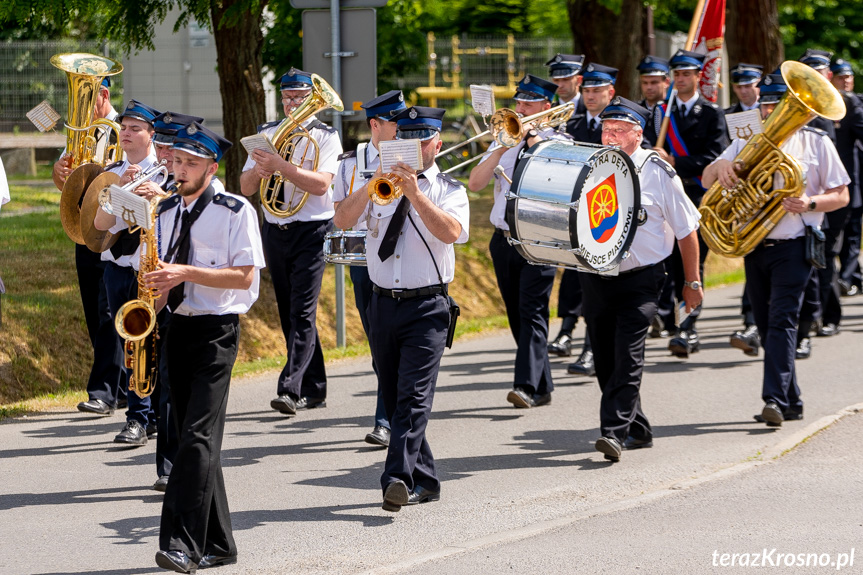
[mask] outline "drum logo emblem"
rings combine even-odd
[[[586,195],[589,213],[590,230],[594,240],[599,243],[603,243],[611,239],[618,222],[619,210],[615,180],[616,175],[612,174],[590,191]]]

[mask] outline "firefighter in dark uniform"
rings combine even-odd
[[[662,148],[655,148],[662,158],[672,165],[683,182],[686,193],[696,206],[700,205],[701,199],[706,191],[700,180],[703,169],[728,146],[727,130],[723,111],[715,104],[701,96],[697,89],[705,56],[691,51],[680,50],[669,60],[677,93],[673,103],[671,113],[680,140],[675,143],[671,128]],[[700,344],[695,324],[700,311],[700,305],[678,327],[677,335],[669,341],[669,349],[673,355],[684,359],[697,350]],[[673,278],[676,299],[683,302],[683,284],[685,276],[679,251],[676,247],[666,266]],[[703,277],[703,264],[707,254],[707,246],[700,240],[699,256],[701,260],[699,277]],[[647,133],[653,144],[656,140],[655,133]]]
[[[641,92],[643,98],[638,104],[647,109],[651,116],[656,105],[664,102],[670,83],[670,69],[668,60],[652,55],[648,55],[643,58],[637,67]],[[652,122],[649,117],[645,131]]]

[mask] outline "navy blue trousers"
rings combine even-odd
[[[237,551],[233,536],[220,456],[232,368],[236,359],[239,336],[238,315],[213,316],[207,315],[188,317],[174,314],[167,332],[167,357],[172,380],[171,392],[175,423],[179,431],[179,445],[163,502],[159,539],[160,549],[182,551],[198,564],[204,554],[235,555]]]
[[[93,350],[93,361],[88,379],[87,388],[89,399],[99,399],[112,406],[116,405],[119,399],[126,399],[126,388],[121,386],[123,358],[121,341],[115,329],[113,318],[108,305],[107,291],[103,276],[106,262],[101,261],[101,254],[95,253],[85,246],[75,244],[75,258],[79,287],[88,333]]]
[[[539,395],[544,395],[554,390],[547,347],[549,314],[549,301],[555,275],[555,268],[550,266],[537,266],[529,264],[507,241],[506,237],[496,232],[492,237],[489,247],[493,261],[497,282],[506,308],[509,325],[517,346],[515,365],[514,386]]]
[[[665,281],[665,268],[661,264],[607,278],[592,274],[583,274],[581,279],[584,292],[584,310],[588,333],[593,345],[596,372],[602,394],[600,405],[600,426],[602,435],[623,442],[628,435],[641,439],[652,438],[652,428],[641,407],[640,388],[643,371],[645,343],[650,324],[657,310],[657,302]]]
[[[301,222],[285,231],[272,224],[264,223],[262,231],[263,246],[267,265],[274,287],[283,333],[286,341],[287,359],[278,381],[277,395],[287,394],[296,399],[302,397],[325,398],[327,381],[323,353],[316,326],[317,307],[325,265],[323,246],[325,235],[332,230],[332,220],[325,221]]]
[[[416,485],[437,492],[440,487],[433,456],[425,435],[426,428],[432,407],[433,399],[440,363],[444,350],[449,319],[447,298],[443,295],[398,300],[373,293],[368,310],[370,347],[378,370],[379,383],[388,419],[391,425],[391,437],[381,481],[382,491],[395,480],[403,480],[411,491]]]
[[[369,333],[369,326],[367,309],[371,300],[372,290],[372,283],[370,279],[367,267],[363,266],[349,266],[349,270],[354,289],[355,301],[366,336],[368,337]],[[381,426],[389,429],[390,425],[386,415],[382,393],[378,383],[377,392],[377,398],[375,416],[375,426]],[[372,368],[377,376],[377,368],[374,359],[372,359]]]
[[[583,299],[582,290],[579,279],[579,272],[569,269],[565,269],[562,274],[558,297],[558,309],[557,316],[564,319],[568,328],[571,324],[573,328],[577,322],[577,318],[584,315],[582,314]]]
[[[863,207],[857,208],[850,208],[850,215],[846,225],[842,245],[839,254],[841,265],[839,274],[841,279],[850,286],[855,284],[858,288],[863,287],[863,278],[858,259],[860,255],[861,247],[861,236],[863,232]]]
[[[158,399],[158,408],[157,412],[158,418],[157,430],[156,461],[157,473],[159,477],[171,474],[174,459],[175,459],[179,441],[179,432],[173,420],[173,411],[170,398],[170,381],[167,357],[167,339],[166,335],[170,327],[170,320],[172,315],[165,306],[158,316],[158,325],[161,343],[158,357],[159,365],[159,374],[157,390],[153,393]]]
[[[761,245],[744,258],[747,281],[746,287],[761,340],[765,352],[762,397],[765,402],[774,402],[785,412],[802,413],[803,405],[795,371],[795,353],[797,342],[798,322],[806,288],[813,270],[810,264],[804,260],[804,242],[803,237],[768,247]]]
[[[826,253],[826,267],[815,271],[819,278],[820,297],[823,323],[840,324],[842,316],[838,271],[836,267],[836,259],[840,251],[846,224],[849,218],[849,208],[844,208],[825,214],[826,224],[823,229],[826,237],[825,249]]]
[[[108,301],[111,317],[115,318],[121,306],[127,302],[138,298],[138,287],[137,280],[134,270],[130,267],[123,267],[111,262],[106,262],[104,277],[107,291]],[[127,421],[135,420],[143,427],[150,425],[156,426],[156,415],[151,406],[151,397],[140,398],[136,393],[129,391],[127,395],[128,403],[126,414]],[[128,390],[131,373],[131,370],[124,367],[122,382],[124,389]]]

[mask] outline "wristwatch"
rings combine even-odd
[[[696,280],[691,282],[685,281],[683,282],[685,286],[697,291],[698,290],[702,287],[702,286],[701,282]]]
[[[814,199],[811,199],[809,204],[808,207],[808,211],[811,212],[815,210],[817,206],[817,205]]]

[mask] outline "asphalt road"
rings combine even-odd
[[[551,406],[517,411],[504,400],[512,384],[513,343],[508,331],[460,341],[445,355],[428,435],[443,482],[442,501],[389,513],[382,511],[379,478],[385,453],[362,442],[372,425],[376,386],[368,357],[331,364],[328,407],[287,418],[268,408],[275,391],[275,373],[233,382],[222,456],[240,563],[215,571],[225,575],[237,573],[693,573],[735,570],[712,564],[712,553],[745,553],[776,547],[778,553],[846,553],[861,540],[861,458],[857,441],[861,416],[849,416],[792,452],[774,459],[832,421],[844,408],[863,403],[863,389],[856,354],[863,352],[863,297],[844,299],[846,314],[841,335],[814,341],[813,358],[797,363],[807,418],[773,430],[754,422],[751,415],[760,411],[761,361],[727,346],[728,335],[739,326],[739,286],[710,291],[700,329],[703,350],[683,362],[667,354],[667,340],[649,340],[642,397],[656,434],[655,448],[624,453],[621,463],[609,464],[592,447],[598,435],[598,387],[592,379],[566,375],[567,359],[552,360],[556,387]],[[154,442],[144,448],[124,449],[110,442],[123,425],[122,414],[100,419],[69,411],[22,418],[0,423],[0,574],[139,574],[163,572],[155,567],[161,495],[149,489],[155,479]],[[861,570],[863,549],[845,571]],[[771,567],[812,574],[812,567]]]

